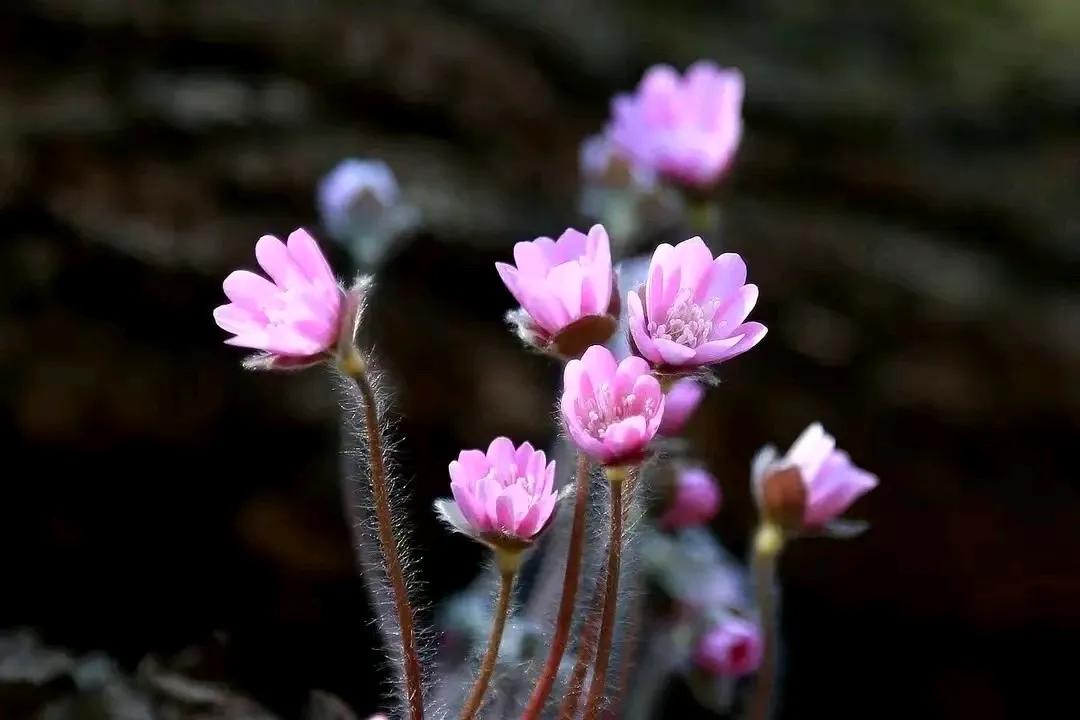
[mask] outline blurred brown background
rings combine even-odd
[[[449,2],[24,0],[0,9],[0,424],[5,450],[0,495],[0,627],[33,627],[50,646],[107,653],[128,673],[148,654],[163,659],[199,647],[199,672],[237,688],[282,717],[297,717],[312,687],[333,691],[366,713],[378,707],[380,668],[365,598],[354,572],[337,494],[335,404],[321,372],[286,377],[245,374],[210,316],[228,270],[252,264],[256,237],[316,225],[313,184],[345,155],[384,157],[428,220],[427,229],[386,268],[368,330],[397,385],[403,471],[411,480],[420,569],[433,602],[469,581],[480,554],[435,526],[429,500],[446,491],[445,464],[459,448],[481,445],[496,434],[549,443],[556,368],[519,350],[500,320],[511,301],[491,267],[516,241],[585,223],[574,212],[577,143],[602,125],[611,93],[632,87],[648,64],[710,57],[747,75],[746,140],[724,194],[724,247],[744,253],[763,294],[757,316],[772,328],[761,348],[729,364],[691,434],[726,490],[717,531],[740,552],[753,520],[744,480],[751,453],[767,440],[786,445],[807,422],[819,418],[883,485],[856,507],[874,529],[858,542],[804,542],[784,559],[787,666],[783,717],[1023,718],[1076,706],[1070,685],[1080,631],[1080,504],[1075,459],[1080,418],[1080,5],[1064,0],[634,2]],[[69,690],[33,688],[0,673],[0,718],[30,716]]]

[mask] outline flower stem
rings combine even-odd
[[[613,638],[613,631],[620,570],[623,524],[623,489],[622,484],[627,474],[626,468],[608,468],[607,477],[611,486],[610,534],[608,546],[608,556],[605,570],[606,583],[595,664],[586,702],[584,716],[585,720],[595,720],[605,692],[607,670]]]
[[[410,718],[414,720],[423,720],[424,714],[420,662],[415,635],[414,611],[410,604],[397,540],[394,531],[381,430],[376,396],[367,373],[367,363],[355,345],[339,359],[339,368],[356,383],[362,397],[369,458],[370,476],[379,540],[399,625],[403,666]]]
[[[557,717],[561,720],[571,720],[576,714],[588,670],[595,656],[600,619],[602,609],[605,577],[598,574],[589,605],[590,611],[585,623],[577,649],[575,661]]]
[[[481,705],[495,667],[506,621],[508,617],[511,597],[521,553],[496,550],[500,571],[500,587],[487,647],[477,677],[461,714],[461,720],[472,720]]]
[[[772,710],[772,700],[776,689],[778,626],[779,622],[776,593],[776,564],[784,543],[783,533],[779,526],[765,521],[756,532],[753,544],[753,556],[751,561],[753,580],[763,637],[763,655],[748,716],[749,720],[768,720]]]
[[[547,658],[522,716],[522,720],[536,720],[541,712],[557,676],[570,633],[581,567],[588,493],[590,461],[582,452],[578,457],[575,493],[575,501],[562,592],[552,641]]]

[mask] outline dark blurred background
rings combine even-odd
[[[727,545],[741,553],[754,518],[746,487],[748,459],[765,442],[789,443],[807,422],[819,418],[883,484],[855,508],[874,528],[857,542],[800,542],[784,559],[787,666],[783,717],[1022,718],[1071,707],[1080,623],[1077,444],[1080,409],[1080,4],[1066,0],[907,0],[883,3],[807,1],[451,2],[23,0],[0,9],[0,427],[4,452],[0,499],[0,628],[32,628],[43,643],[76,657],[105,652],[122,674],[154,662],[186,663],[283,717],[298,717],[313,687],[336,693],[364,714],[378,708],[381,669],[338,498],[336,407],[325,374],[247,375],[210,316],[229,270],[251,265],[257,236],[317,226],[313,185],[343,156],[383,157],[428,223],[384,271],[367,331],[396,383],[404,468],[426,596],[433,602],[468,583],[481,557],[465,540],[447,539],[427,508],[446,489],[445,462],[497,434],[549,444],[556,368],[518,348],[500,320],[511,301],[491,267],[517,241],[586,224],[575,212],[577,143],[602,126],[612,92],[633,87],[648,64],[710,57],[747,75],[746,138],[723,197],[723,247],[743,253],[762,292],[757,317],[772,328],[761,348],[730,363],[690,434],[723,484],[726,504],[715,527]],[[0,656],[0,718],[31,716],[71,689],[37,687]],[[333,264],[344,273],[349,260],[334,247]]]

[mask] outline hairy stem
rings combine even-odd
[[[576,714],[588,670],[595,656],[604,592],[605,575],[598,574],[589,605],[590,611],[582,631],[571,675],[567,684],[563,701],[560,706],[558,716],[559,720],[571,720]]]
[[[416,642],[414,612],[409,601],[400,551],[394,529],[377,400],[367,372],[367,363],[358,350],[354,347],[338,361],[340,369],[356,383],[363,400],[364,421],[369,455],[370,479],[374,503],[378,534],[387,576],[391,588],[400,631],[401,652],[410,718],[414,720],[423,720],[424,714],[420,660]]]
[[[461,720],[472,720],[482,703],[495,667],[505,625],[509,612],[511,598],[518,565],[517,561],[518,553],[514,553],[513,562],[504,562],[503,558],[499,557],[500,571],[500,586],[487,647],[476,679],[461,714]],[[497,550],[495,554],[499,555],[502,551]]]
[[[776,563],[783,546],[783,533],[778,526],[765,522],[759,528],[755,535],[751,562],[754,587],[763,637],[763,655],[748,716],[749,720],[768,720],[771,714],[774,694],[776,690],[777,670],[778,614],[776,591]]]
[[[611,488],[610,532],[607,561],[605,570],[606,584],[594,669],[586,701],[584,719],[595,720],[605,693],[607,670],[613,638],[613,631],[620,571],[621,553],[623,542],[623,484],[627,471],[623,468],[608,468],[607,475]]]
[[[620,716],[625,694],[628,690],[635,666],[635,658],[645,610],[644,593],[634,599],[630,612],[629,623],[620,654],[620,664],[619,673],[615,689],[613,703],[604,714],[605,720],[613,720]]]
[[[578,456],[574,509],[561,598],[554,633],[548,655],[522,717],[523,720],[536,720],[541,712],[557,676],[570,633],[581,567],[588,492],[590,463],[589,458],[582,453]]]

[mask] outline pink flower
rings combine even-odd
[[[800,511],[802,527],[813,529],[825,528],[847,509],[858,498],[878,485],[877,477],[855,466],[847,453],[837,449],[834,437],[826,433],[820,423],[812,423],[798,438],[783,458],[777,459],[775,450],[771,446],[762,450],[754,462],[754,481],[756,493],[767,514],[774,514],[782,517]],[[802,485],[793,492],[785,486],[790,483],[793,469]]]
[[[559,495],[554,486],[555,461],[547,462],[544,451],[536,451],[527,441],[516,448],[508,438],[500,437],[491,442],[486,453],[479,450],[463,450],[457,459],[449,464],[453,501],[446,500],[436,503],[437,510],[454,528],[484,542],[495,545],[528,544],[547,524],[551,518]]]
[[[602,225],[594,225],[587,235],[569,228],[556,241],[544,236],[530,242],[518,242],[514,248],[515,266],[504,263],[495,263],[502,280],[523,309],[522,317],[511,317],[523,338],[533,344],[543,345],[558,340],[558,336],[575,324],[588,325],[586,318],[602,318],[607,333],[593,341],[602,342],[609,337],[615,326],[615,320],[609,317],[613,285],[613,273],[608,235]]]
[[[705,393],[705,389],[701,383],[692,378],[683,378],[675,382],[666,394],[665,411],[658,433],[663,436],[674,436],[682,432],[690,417],[697,408]]]
[[[707,632],[701,639],[694,653],[695,663],[704,671],[718,675],[739,677],[754,673],[758,668],[762,658],[763,645],[759,630],[755,625],[741,618],[730,616]]]
[[[333,348],[339,336],[344,293],[316,242],[306,231],[299,229],[289,235],[287,244],[272,236],[264,236],[257,242],[255,250],[257,260],[270,279],[246,270],[239,270],[230,274],[223,283],[224,291],[231,302],[215,309],[213,318],[221,328],[235,335],[225,343],[264,351],[272,356],[287,358],[307,358],[321,354]]]
[[[737,69],[722,69],[710,62],[700,61],[691,66],[682,77],[670,66],[658,65],[647,70],[634,95],[620,94],[612,102],[612,119],[606,130],[614,145],[628,155],[634,163],[686,184],[701,187],[714,185],[728,170],[740,142],[742,131],[741,109],[744,91],[743,77]]]
[[[721,498],[720,488],[711,474],[700,468],[691,467],[678,470],[675,477],[670,505],[660,520],[661,525],[670,529],[701,525],[711,520],[719,509]]]
[[[651,375],[649,365],[640,358],[631,356],[617,363],[610,351],[601,346],[591,346],[580,359],[568,362],[564,371],[564,388],[560,404],[563,421],[574,443],[584,452],[605,465],[616,465],[637,462],[644,456],[646,447],[658,430],[664,411],[664,397],[658,381]]]
[[[746,265],[737,253],[725,253],[715,258],[699,236],[674,245],[662,244],[654,252],[644,287],[628,294],[628,321],[632,340],[637,352],[656,366],[686,369],[722,362],[748,350],[757,344],[767,332],[766,327],[758,322],[744,322],[758,299],[757,285],[746,284]]]

